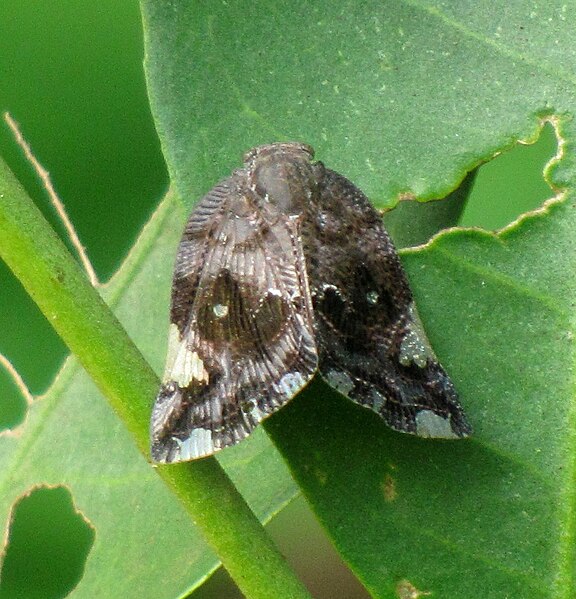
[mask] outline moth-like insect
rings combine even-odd
[[[153,409],[151,423],[151,448],[154,461],[168,464],[203,457],[243,440],[261,420],[272,414],[308,384],[316,372],[341,393],[379,414],[392,429],[424,437],[465,438],[471,431],[451,381],[433,353],[418,316],[409,285],[395,249],[376,211],[362,192],[341,175],[313,161],[313,148],[299,143],[275,143],[254,148],[244,155],[244,165],[206,194],[190,215],[178,250],[173,280],[168,351],[164,378]]]

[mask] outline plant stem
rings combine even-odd
[[[141,452],[148,458],[148,423],[151,403],[159,385],[157,377],[69,252],[28,196],[5,163],[0,158],[0,255],[18,278],[51,324],[93,379],[132,434]],[[287,564],[218,462],[212,457],[200,461],[156,468],[159,474],[180,499],[243,593],[251,599],[280,598],[303,599],[311,597]]]

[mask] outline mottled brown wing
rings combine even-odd
[[[460,405],[453,384],[433,353],[419,319],[407,280],[395,249],[382,224],[380,217],[362,192],[343,176],[325,169],[317,201],[311,204],[304,233],[304,243],[314,310],[320,372],[327,382],[358,403],[374,410],[394,429],[427,437],[453,438],[467,436],[471,430]]]
[[[317,368],[317,355],[313,332],[313,317],[300,233],[300,216],[289,216],[270,210],[247,189],[244,171],[239,171],[211,191],[199,204],[190,217],[179,248],[173,284],[169,347],[164,379],[153,410],[151,428],[153,460],[164,463],[188,460],[211,454],[246,437],[261,420],[279,408],[308,383]]]

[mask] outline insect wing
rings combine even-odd
[[[311,204],[304,236],[311,292],[313,300],[320,372],[328,383],[358,403],[374,410],[394,429],[426,437],[454,438],[467,436],[471,430],[462,410],[453,384],[433,353],[419,319],[407,280],[395,249],[382,224],[380,217],[363,193],[344,177],[326,168],[316,204]]]
[[[153,459],[158,462],[177,462],[209,455],[246,437],[261,420],[279,408],[309,382],[317,368],[317,354],[314,338],[312,309],[300,232],[301,216],[290,216],[269,210],[247,187],[245,172],[239,170],[203,198],[189,219],[178,252],[173,283],[169,346],[164,379],[153,410],[151,428]]]

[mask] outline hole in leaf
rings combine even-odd
[[[0,353],[10,357],[12,363],[34,394],[39,394],[49,386],[68,351],[49,323],[21,285],[4,263],[0,263],[0,304],[4,308],[0,313],[0,329],[2,333],[0,341]],[[0,367],[0,431],[15,427],[22,423],[26,413],[26,402],[17,389],[12,378],[4,369]]]
[[[353,599],[369,599],[369,594],[344,563],[304,499],[301,495],[278,513],[266,526],[268,532],[300,579],[316,599],[330,599],[343,597]],[[220,568],[200,587],[188,595],[187,599],[241,599],[242,595],[224,569]]]
[[[18,501],[13,510],[8,543],[5,554],[0,577],[0,599],[58,599],[66,596],[78,583],[81,578],[88,553],[93,543],[95,534],[94,529],[74,507],[70,492],[63,487],[56,488],[38,488]]]
[[[334,599],[334,597],[344,597],[352,599],[369,599],[369,594],[344,563],[303,497],[300,496],[275,515],[273,519],[266,525],[266,529],[298,576],[316,599]],[[208,580],[188,595],[186,599],[240,599],[244,596],[237,588],[227,571],[220,567]]]
[[[267,530],[300,578],[315,598],[322,599],[331,599],[335,597],[347,597],[357,599],[369,599],[369,594],[344,563],[304,498],[300,496],[276,516],[267,526]]]
[[[12,376],[0,364],[0,431],[9,429],[13,429],[23,422],[27,409],[27,403],[20,390],[17,386]]]
[[[227,599],[243,599],[243,595],[237,587],[226,570],[220,567],[199,587],[185,598],[188,599],[220,599],[224,597]]]
[[[532,145],[517,144],[514,148],[479,167],[475,182],[460,222],[461,226],[476,226],[492,230],[499,229],[507,225],[524,213],[540,207],[544,201],[555,195],[543,176],[543,170],[550,159],[557,153],[557,139],[552,125],[545,124],[537,141]]]
[[[425,243],[435,234],[442,229],[458,224],[461,215],[473,187],[476,174],[476,169],[466,175],[458,187],[440,201],[434,201],[422,203],[412,199],[399,202],[396,207],[383,215],[383,221],[396,246],[400,248],[416,246]]]

